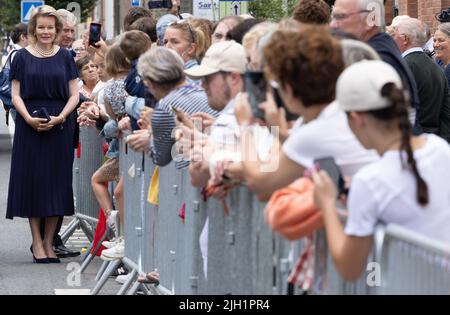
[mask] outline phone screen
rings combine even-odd
[[[89,45],[92,46],[96,47],[95,44],[101,40],[101,24],[97,23],[92,23],[90,24],[89,39]]]
[[[335,162],[334,158],[330,157],[325,157],[327,158],[322,158],[314,160],[314,163],[318,163],[320,167],[321,170],[325,170],[328,174],[334,183],[338,190],[339,195],[341,194],[345,194],[345,196],[348,192],[345,186],[344,180],[342,176],[341,172],[339,168]]]
[[[266,101],[266,89],[267,83],[262,72],[251,71],[247,71],[244,75],[244,88],[248,95],[248,99],[252,109],[253,115],[255,118],[264,119],[264,111],[259,108],[260,104]]]

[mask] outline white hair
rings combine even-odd
[[[57,12],[60,16],[62,20],[66,23],[76,25],[77,23],[77,19],[75,15],[69,11],[65,9],[58,9]]]
[[[407,35],[411,43],[415,47],[423,47],[427,40],[426,30],[424,24],[420,20],[413,18],[408,19],[403,19],[397,24],[396,29],[401,33]]]

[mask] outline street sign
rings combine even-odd
[[[30,19],[34,9],[45,4],[45,1],[32,1],[22,0],[21,3],[21,22],[26,24],[28,23]]]
[[[238,15],[247,14],[248,12],[248,3],[252,1],[241,1],[243,0],[236,1],[238,0],[228,1],[220,0],[220,18],[227,17],[225,16]]]
[[[217,0],[193,0],[193,16],[196,18],[202,18],[215,21],[219,19],[219,1]]]
[[[134,6],[140,6],[141,5],[141,1],[139,0],[132,0],[132,1],[131,5]]]
[[[236,15],[236,16],[241,14],[241,5],[240,1],[233,1],[235,2],[231,2],[231,9],[232,15]]]

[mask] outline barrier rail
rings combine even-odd
[[[93,239],[93,233],[98,219],[99,206],[97,202],[91,186],[91,178],[94,172],[101,166],[103,158],[102,147],[103,139],[99,136],[96,128],[92,127],[80,127],[80,146],[77,152],[74,163],[74,181],[76,186],[74,188],[76,204],[75,205],[75,217],[62,234],[61,237],[64,243],[71,236],[79,226],[91,242]]]
[[[129,150],[122,141],[120,147],[120,171],[124,177],[125,219],[124,225],[125,255],[123,259],[104,263],[97,276],[98,282],[90,294],[98,294],[108,278],[122,262],[130,269],[131,276],[117,294],[134,294],[140,289],[147,294],[238,294],[249,295],[286,294],[287,280],[302,247],[302,242],[289,242],[272,232],[264,222],[263,213],[264,205],[255,199],[245,186],[230,191],[227,201],[230,212],[226,216],[222,203],[212,199],[204,203],[199,189],[192,188],[187,170],[176,170],[173,163],[159,169],[159,201],[157,205],[148,202],[149,187],[156,168],[146,155]],[[398,227],[388,225],[387,227],[379,226],[374,238],[374,249],[369,260],[381,263],[381,286],[368,286],[365,272],[356,282],[346,282],[338,274],[329,255],[324,230],[316,231],[314,241],[314,273],[313,294],[368,294],[431,293],[450,294],[450,246],[444,245]],[[82,148],[80,169],[79,194],[91,194],[90,185],[83,186],[98,166],[82,166],[90,159],[97,163],[94,153],[85,151],[101,148],[100,143],[90,140]],[[144,285],[137,282],[137,277],[156,270],[160,276],[160,285]],[[207,248],[207,262],[204,266],[200,242]],[[92,131],[83,130],[82,136],[99,138]],[[89,197],[77,195],[77,199],[87,204]],[[76,212],[80,218],[91,215]]]

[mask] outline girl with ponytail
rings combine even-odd
[[[409,98],[402,86],[402,82],[396,71],[389,65],[381,61],[362,61],[347,68],[337,81],[336,91],[338,103],[347,114],[349,126],[361,144],[367,149],[375,149],[381,157],[378,161],[364,167],[352,178],[348,202],[348,217],[345,229],[341,225],[336,210],[336,189],[331,179],[324,171],[316,170],[312,175],[315,185],[315,204],[321,209],[326,229],[329,249],[338,270],[346,280],[355,280],[366,267],[367,259],[372,246],[375,227],[377,223],[396,224],[439,241],[450,243],[450,183],[448,179],[450,175],[450,168],[446,167],[450,159],[450,148],[444,140],[432,134],[413,136],[408,118]]]

